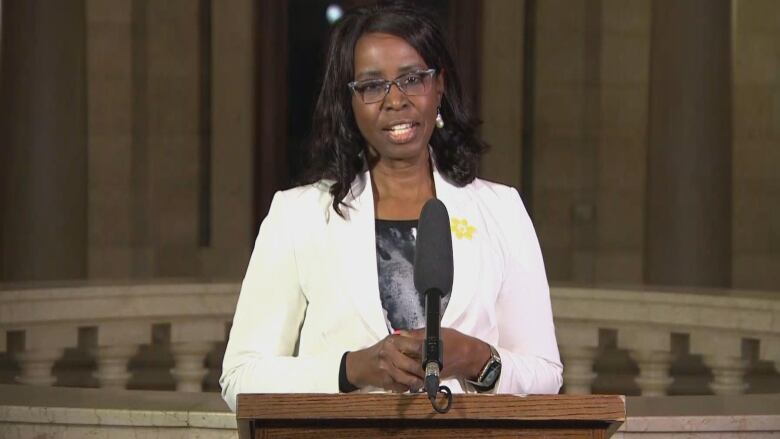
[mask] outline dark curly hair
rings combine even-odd
[[[311,183],[321,180],[333,180],[330,192],[333,197],[333,208],[339,215],[343,215],[340,209],[354,179],[364,168],[365,141],[358,129],[351,106],[352,96],[347,84],[354,79],[354,50],[357,40],[365,33],[387,33],[403,39],[419,53],[429,67],[446,74],[445,89],[441,104],[441,113],[446,123],[444,129],[435,129],[430,142],[438,171],[456,186],[465,186],[476,178],[481,155],[487,146],[475,133],[479,123],[464,100],[458,75],[441,29],[425,10],[404,3],[394,2],[356,8],[347,12],[334,27],[331,33],[323,82],[314,112],[309,165],[302,182]]]

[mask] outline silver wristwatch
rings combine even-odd
[[[501,373],[501,359],[496,349],[491,345],[489,345],[491,353],[491,356],[483,368],[476,380],[465,380],[469,383],[474,386],[478,392],[485,392],[493,389]]]

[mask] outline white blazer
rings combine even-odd
[[[389,335],[380,300],[376,256],[374,205],[369,172],[357,176],[345,201],[351,208],[342,208],[346,219],[333,212],[327,183],[319,183],[276,193],[268,215],[261,226],[240,294],[225,356],[220,382],[224,399],[233,410],[239,393],[339,393],[338,375],[342,353],[369,347]],[[502,360],[502,371],[494,392],[522,394],[557,393],[562,383],[562,370],[555,335],[547,281],[539,245],[532,225],[516,189],[478,179],[463,188],[455,187],[434,170],[436,195],[446,206],[453,224],[454,283],[449,303],[442,317],[442,327],[450,327],[496,346]],[[454,392],[472,392],[472,387],[453,379],[442,381]]]

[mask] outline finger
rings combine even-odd
[[[398,355],[393,355],[391,359],[395,367],[409,374],[413,375],[417,377],[422,378],[424,374],[419,356],[411,357],[399,352]]]
[[[396,384],[400,385],[403,389],[402,391],[408,390],[412,388],[416,388],[421,387],[423,383],[421,378],[402,369],[397,367],[389,367],[387,370],[388,374]],[[420,368],[418,364],[418,368]]]
[[[419,351],[420,347],[416,347],[414,340],[397,336],[389,336],[381,346],[378,353],[381,367],[386,365],[403,369],[411,372],[421,368],[415,358],[419,358]]]
[[[389,390],[405,391],[415,387],[421,387],[422,383],[421,376],[419,377],[398,366],[398,364],[402,364],[406,367],[411,367],[414,372],[421,374],[421,366],[416,362],[407,357],[398,351],[392,348],[392,343],[388,343],[388,347],[383,352],[378,365],[382,378],[382,387]]]
[[[402,393],[409,389],[402,384],[396,382],[388,375],[383,382],[382,387],[383,389],[391,391],[395,393]]]
[[[417,339],[400,335],[394,336],[391,339],[392,344],[402,353],[410,357],[417,358],[421,358],[422,344],[422,340]]]

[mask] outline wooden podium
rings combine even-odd
[[[537,438],[608,438],[625,420],[624,396],[615,395],[533,395],[529,396],[461,394],[454,395],[451,410],[445,414],[437,414],[424,394],[243,394],[238,397],[237,417],[240,439],[269,438],[384,438],[391,437],[414,438]]]

